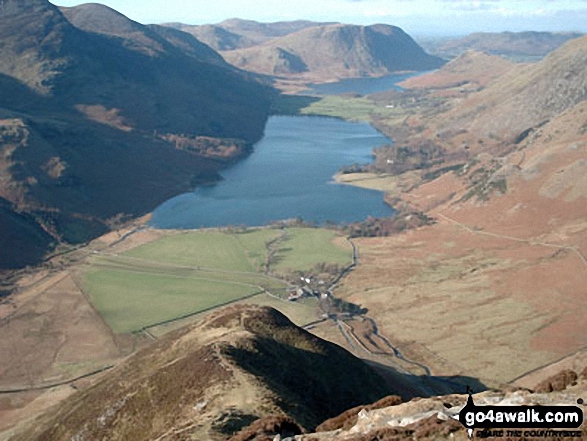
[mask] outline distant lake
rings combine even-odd
[[[332,83],[316,84],[310,84],[308,89],[305,93],[324,95],[336,95],[348,93],[355,93],[363,95],[371,94],[391,90],[395,90],[399,91],[404,90],[396,84],[410,78],[421,75],[427,72],[411,72],[413,73],[395,74],[381,77],[361,78],[357,78],[347,79]]]
[[[223,180],[213,185],[198,188],[193,192],[180,195],[164,203],[154,211],[151,225],[160,228],[192,228],[237,225],[259,226],[268,224],[272,221],[302,217],[305,221],[347,223],[365,220],[368,216],[383,217],[393,215],[393,210],[383,202],[383,196],[381,192],[332,183],[332,177],[341,167],[357,163],[371,163],[373,149],[391,141],[366,123],[355,123],[324,117],[274,116],[269,118],[263,139],[254,146],[254,153],[223,172]]]

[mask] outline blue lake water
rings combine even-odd
[[[251,226],[265,225],[273,221],[302,217],[305,221],[346,223],[365,220],[368,216],[383,217],[393,215],[393,210],[383,202],[383,193],[334,183],[331,178],[341,167],[352,164],[372,162],[372,149],[391,142],[368,124],[347,122],[331,118],[291,116],[274,116],[269,119],[263,139],[254,146],[254,153],[223,172],[223,180],[216,184],[198,188],[193,192],[180,195],[164,203],[154,211],[151,225],[160,228],[195,228],[245,224]]]
[[[422,75],[427,72],[411,72],[413,73],[395,74],[381,77],[367,78],[355,78],[342,80],[337,82],[320,84],[311,84],[306,92],[307,93],[322,95],[336,95],[348,93],[355,93],[363,95],[372,94],[391,90],[395,90],[399,91],[404,90],[396,84],[409,78]]]

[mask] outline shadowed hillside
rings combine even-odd
[[[252,77],[229,66],[211,49],[188,34],[157,26],[145,27],[104,6],[93,4],[64,9],[65,14],[45,0],[5,0],[0,7],[0,83],[0,146],[2,150],[0,196],[6,200],[5,208],[34,219],[39,228],[53,237],[50,242],[80,243],[106,231],[122,219],[147,213],[168,198],[191,188],[198,183],[216,179],[223,164],[247,153],[251,144],[261,138],[268,114],[272,91]],[[11,260],[33,263],[40,256],[37,251],[27,257],[25,251],[39,247],[48,250],[47,241],[38,242],[36,233],[22,240],[30,245],[16,260],[18,250],[2,247],[2,261]]]
[[[170,50],[170,43],[202,62],[227,66],[221,56],[205,44],[193,37],[182,32],[178,32],[172,28],[154,25],[144,26],[128,18],[107,6],[95,3],[89,3],[69,8],[61,7],[61,11],[71,24],[80,29],[85,31],[118,37],[123,39],[125,48],[149,54],[163,53]]]

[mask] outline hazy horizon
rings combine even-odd
[[[161,2],[150,0],[105,0],[100,2],[143,24],[171,22],[180,22],[188,24],[210,24],[233,18],[238,18],[265,22],[286,21],[300,19],[316,21],[330,21],[365,25],[377,23],[385,23],[401,27],[409,33],[422,36],[445,35],[461,35],[473,32],[534,31],[567,32],[587,32],[587,0],[520,0],[516,1],[496,0],[324,0],[317,2],[310,0],[299,0],[293,4],[266,0],[252,0],[246,3],[235,0],[216,0],[213,7],[188,0],[177,0],[173,7]],[[60,6],[76,6],[87,2],[76,0],[60,0],[53,2]]]

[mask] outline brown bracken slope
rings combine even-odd
[[[339,414],[350,407],[375,401],[391,392],[377,374],[368,366],[339,347],[318,338],[292,324],[285,316],[271,308],[250,306],[228,308],[214,314],[199,324],[185,328],[162,339],[133,356],[93,387],[70,398],[53,411],[33,423],[30,429],[15,436],[14,440],[124,439],[129,440],[163,439],[170,440],[201,439],[227,439],[256,420],[270,416],[287,418],[300,428],[312,429],[325,419]]]
[[[526,373],[577,353],[587,347],[587,302],[583,291],[587,281],[587,73],[587,37],[571,41],[536,64],[510,68],[477,91],[453,83],[447,72],[439,70],[434,90],[418,95],[423,107],[440,96],[439,87],[448,78],[442,107],[408,116],[401,125],[386,126],[383,119],[377,122],[397,140],[396,146],[378,152],[378,166],[389,175],[381,180],[394,181],[404,192],[393,195],[436,220],[436,224],[390,237],[356,239],[362,263],[344,282],[337,295],[369,309],[383,333],[405,353],[427,365],[438,375],[463,375],[477,378],[487,385],[512,382]],[[434,148],[438,155],[421,170],[417,161],[402,172],[401,161]],[[393,164],[384,164],[388,154],[395,159]]]

